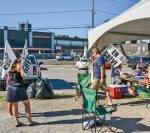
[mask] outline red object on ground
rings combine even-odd
[[[121,99],[122,97],[122,92],[120,87],[116,85],[110,85],[108,86],[108,90],[109,92],[111,97],[115,99]]]

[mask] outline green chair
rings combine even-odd
[[[113,130],[110,124],[110,116],[113,112],[117,111],[116,105],[109,107],[105,107],[99,104],[99,100],[97,95],[97,91],[93,89],[90,88],[90,76],[88,75],[84,77],[83,77],[80,83],[82,87],[83,104],[82,107],[82,129],[84,130],[90,128],[92,132],[96,133],[97,131],[97,125],[100,124],[101,126],[98,132],[102,131],[102,128],[105,126],[109,127],[106,129],[111,129],[109,130],[113,132],[117,130]],[[93,128],[90,124],[90,123],[92,120],[95,128],[94,127],[94,131]],[[85,120],[87,120],[86,122],[85,124]]]
[[[94,90],[90,88],[83,88],[83,101],[82,112],[83,110],[82,115],[82,129],[84,130],[90,128],[93,133],[96,133],[97,132],[97,125],[101,125],[99,130],[98,131],[99,132],[103,130],[101,129],[105,126],[112,132],[116,131],[117,130],[113,130],[110,124],[110,117],[113,112],[117,111],[117,110],[116,106],[106,107],[103,106],[98,104],[97,106],[97,92]],[[94,125],[94,131],[93,128],[90,124],[91,121],[93,121]],[[86,124],[84,124],[84,121],[87,120]]]
[[[100,104],[97,93],[98,92],[90,88],[91,82],[91,75],[89,73],[85,72],[86,73],[78,73],[78,87],[76,87],[76,92],[83,96],[82,113],[82,128],[83,130],[88,129],[91,121],[93,121],[94,125],[94,131],[92,126],[90,126],[91,131],[96,133],[97,131],[97,124],[101,124],[101,126],[98,132],[102,131],[102,128],[105,126],[107,126],[113,133],[114,131],[111,126],[109,122],[111,121],[108,118],[111,114],[117,110],[116,105],[109,107],[105,107],[101,105]],[[86,124],[85,121],[85,120],[87,120]]]
[[[90,85],[90,81],[89,83],[90,80],[86,80],[87,78],[90,79],[90,73],[89,75],[88,71],[83,72],[85,73],[78,73],[77,76],[77,83],[75,88],[76,90],[75,102],[82,94],[83,92],[83,87],[86,86]]]

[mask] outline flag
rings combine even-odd
[[[14,53],[7,40],[5,42],[4,54],[3,65],[1,78],[3,79],[8,73],[11,69],[11,67],[15,60],[17,59],[15,54]]]
[[[84,44],[84,54],[83,54],[86,59],[87,57],[88,49],[86,44],[85,46]]]
[[[25,40],[25,43],[21,57],[21,64],[24,75],[26,76],[26,74],[27,74],[29,70],[31,65],[31,61],[29,57],[28,51],[28,47],[27,40]]]

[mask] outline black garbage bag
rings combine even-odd
[[[46,79],[39,79],[36,83],[36,89],[37,91],[35,97],[37,99],[50,99],[54,97],[54,94],[52,84]]]
[[[37,90],[36,89],[36,83],[32,83],[28,86],[27,91],[27,93],[29,98],[34,98],[36,94]]]

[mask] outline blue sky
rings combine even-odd
[[[29,23],[31,23],[33,28],[51,28],[74,27],[78,26],[80,27],[84,27],[86,28],[76,29],[52,29],[42,30],[44,31],[48,31],[53,32],[57,34],[64,34],[72,36],[80,36],[84,37],[87,36],[87,31],[89,30],[86,26],[91,24],[91,13],[92,12],[88,11],[69,13],[61,13],[53,14],[55,13],[35,14],[37,15],[33,14],[11,15],[6,15],[6,14],[27,13],[51,12],[62,11],[83,10],[91,10],[92,6],[92,0],[0,0],[0,26],[17,27],[19,22],[26,22],[28,19]],[[95,15],[95,25],[99,25],[103,23],[105,19],[109,18],[113,18],[117,15],[114,14],[119,14],[131,7],[134,4],[138,2],[138,0],[95,0],[95,9],[98,10]],[[109,12],[111,13],[115,13],[113,14],[109,14],[100,12],[101,11]]]

